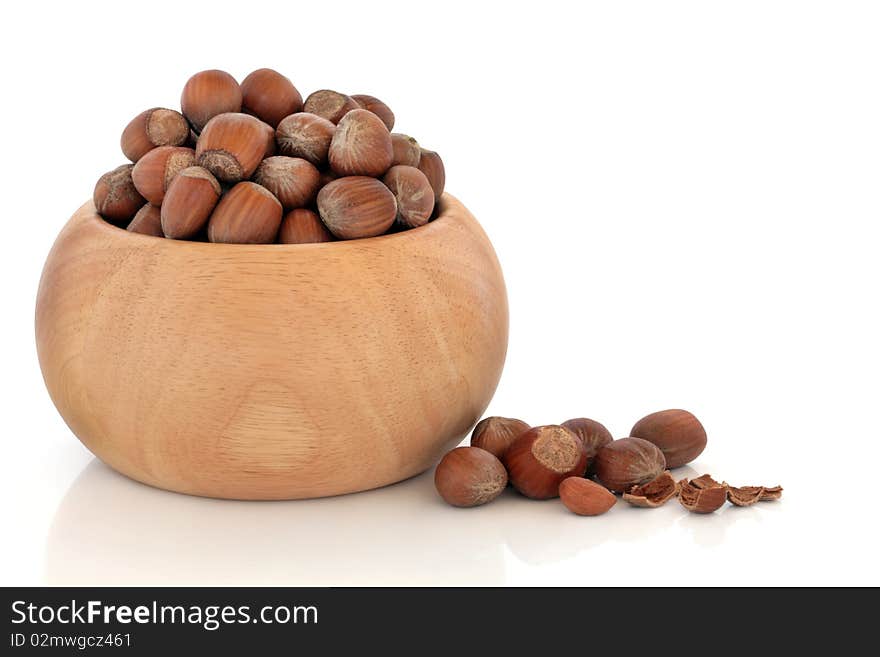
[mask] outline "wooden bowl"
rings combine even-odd
[[[458,200],[444,194],[437,220],[417,229],[370,239],[307,245],[232,245],[174,241],[127,232],[100,219],[91,201],[79,209],[60,233],[45,263],[36,303],[36,337],[40,364],[51,398],[74,434],[107,465],[140,482],[183,493],[234,499],[294,499],[342,494],[386,485],[425,471],[462,438],[487,407],[500,377],[508,343],[508,307],[502,273],[490,242],[476,220]]]

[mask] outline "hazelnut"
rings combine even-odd
[[[424,225],[429,221],[433,212],[435,201],[433,191],[428,180],[421,171],[414,167],[400,165],[390,168],[382,179],[384,183],[394,195],[397,202],[397,220],[399,224],[412,228]]]
[[[421,156],[421,149],[417,141],[413,138],[407,135],[399,133],[391,133],[393,157],[392,158],[392,166],[401,165],[418,167]]]
[[[586,418],[575,418],[562,423],[563,426],[571,430],[583,443],[589,459],[588,472],[592,470],[593,462],[598,451],[603,447],[613,441],[613,437],[609,430],[602,424],[594,420]]]
[[[221,188],[219,183],[211,173],[202,167],[194,166],[183,170],[174,178],[165,194],[161,209],[161,222],[164,236],[174,239],[189,239],[195,236],[207,223],[221,195]]]
[[[530,426],[521,420],[496,416],[485,418],[476,425],[471,435],[470,445],[486,450],[498,458],[502,458],[509,447],[519,436],[529,430]]]
[[[360,108],[367,110],[377,115],[386,126],[389,131],[393,129],[395,121],[394,113],[391,110],[384,102],[373,96],[364,94],[357,94],[350,97],[357,103]]]
[[[290,80],[279,72],[266,68],[262,68],[250,73],[242,82],[240,86],[242,97],[242,111],[252,114],[268,124],[274,129],[282,119],[289,115],[301,111],[303,103],[302,96]]]
[[[624,500],[635,506],[645,508],[656,508],[664,504],[678,494],[679,486],[668,471],[665,472],[647,484],[634,486],[622,495]]]
[[[339,178],[332,170],[326,170],[320,172],[319,185],[319,190],[325,186],[331,182]]]
[[[446,454],[438,465],[435,472],[435,487],[442,498],[449,504],[459,507],[475,507],[494,500],[503,492],[507,484],[508,476],[502,463],[491,453],[475,447],[459,447]]]
[[[195,164],[195,154],[193,150],[185,147],[161,146],[150,151],[135,164],[132,173],[133,183],[140,194],[150,203],[156,206],[161,206],[166,191],[171,182],[180,171]]]
[[[666,468],[665,458],[659,448],[649,442],[638,438],[628,437],[612,442],[599,450],[594,460],[594,468],[597,479],[610,490],[621,493],[627,492],[634,486],[646,484],[661,475]]]
[[[268,135],[263,122],[252,116],[241,113],[225,113],[212,118],[199,136],[196,149],[196,160],[199,165],[207,169],[222,182],[232,183],[249,178],[254,172],[266,153]]]
[[[278,242],[284,244],[319,243],[333,241],[333,236],[320,219],[316,213],[309,209],[299,208],[290,211],[283,218],[278,235]]]
[[[616,502],[615,496],[604,487],[592,481],[579,477],[568,477],[562,481],[559,487],[559,495],[564,505],[573,513],[584,516],[594,516],[603,514],[612,508]]]
[[[379,176],[386,172],[391,164],[393,153],[390,134],[380,119],[374,113],[361,109],[356,109],[347,113],[339,122],[330,144],[329,153],[329,162],[332,170],[341,176]]]
[[[658,446],[665,456],[668,468],[676,468],[691,462],[702,453],[707,443],[707,435],[705,429],[696,417],[687,411],[678,409],[673,409],[653,413],[639,420],[632,429],[629,435],[646,440]]]
[[[212,117],[223,113],[232,112],[240,112],[242,105],[242,94],[241,89],[234,77],[224,71],[216,70],[206,70],[193,75],[186,83],[181,96],[181,107],[183,113],[197,132],[201,132]]]
[[[285,209],[302,208],[312,203],[319,189],[320,173],[313,165],[304,159],[281,156],[273,156],[263,160],[256,170],[253,176],[253,181],[263,186],[275,195]]]
[[[311,113],[301,112],[284,118],[279,124],[276,130],[276,139],[278,150],[282,155],[303,158],[319,168],[327,164],[329,147],[336,129],[336,125],[324,118]]]
[[[704,475],[693,480],[684,479],[679,482],[679,502],[689,511],[695,513],[712,513],[721,507],[727,499],[728,494],[726,484],[720,484],[708,475]]]
[[[157,237],[165,237],[161,227],[160,208],[147,203],[137,212],[126,228],[129,231]]]
[[[323,222],[336,237],[342,239],[355,239],[376,236],[385,233],[394,222],[397,212],[395,197],[382,182],[373,178],[361,176],[353,176],[340,178],[329,183],[320,190],[317,197],[318,211]]]
[[[548,499],[558,496],[560,483],[568,477],[584,475],[587,463],[587,455],[582,443],[571,431],[561,426],[547,425],[532,428],[519,436],[510,446],[504,455],[503,461],[507,468],[511,483],[521,494],[534,499]]]
[[[93,200],[97,211],[108,221],[119,224],[127,224],[144,204],[145,200],[138,192],[132,180],[133,164],[126,164],[102,175],[94,187]]]
[[[445,168],[439,155],[435,152],[422,148],[420,152],[420,160],[417,168],[424,173],[429,181],[434,192],[436,201],[439,202],[445,187]]]
[[[143,112],[133,119],[125,128],[121,137],[121,147],[125,156],[133,162],[137,162],[142,157],[157,146],[179,146],[185,143],[189,135],[189,126],[184,116],[173,110],[161,108],[153,108]]]
[[[320,90],[314,92],[308,96],[303,105],[303,111],[309,113],[318,115],[336,124],[342,119],[345,114],[352,110],[360,107],[358,103],[349,96],[330,90]]]
[[[275,196],[265,188],[253,182],[245,181],[237,184],[222,197],[211,216],[208,225],[208,238],[210,242],[235,243],[274,243],[282,218],[283,211],[281,204]]]

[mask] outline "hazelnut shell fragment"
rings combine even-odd
[[[727,499],[727,487],[715,481],[708,475],[704,475],[694,480],[683,479],[679,483],[679,502],[689,511],[695,513],[712,513],[721,507]]]
[[[750,506],[760,501],[772,501],[780,499],[783,488],[778,486],[774,487],[752,486],[734,487],[725,482],[721,485],[727,486],[727,498],[730,503],[739,506]]]
[[[635,506],[645,508],[656,508],[663,505],[679,493],[679,486],[669,472],[665,472],[649,483],[634,487],[623,495],[624,500]]]

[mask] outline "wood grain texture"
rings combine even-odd
[[[72,431],[96,455],[118,471],[144,483],[189,494],[236,499],[294,499],[349,493],[392,483],[425,471],[466,434],[488,405],[501,375],[508,339],[508,307],[502,273],[489,240],[471,214],[454,197],[444,195],[438,220],[411,231],[364,240],[302,245],[235,245],[182,242],[127,232],[102,221],[91,202],[79,209],[61,232],[45,264],[37,298],[36,335],[40,363],[50,396]]]

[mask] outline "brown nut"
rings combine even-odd
[[[145,200],[138,192],[132,180],[133,164],[126,164],[102,175],[96,184],[93,194],[93,200],[98,213],[109,222],[123,225],[127,224],[144,204]]]
[[[649,483],[639,486],[635,486],[623,494],[623,499],[633,505],[638,507],[647,508],[656,508],[664,504],[678,494],[679,490],[678,484],[667,470],[664,473]]]
[[[503,465],[495,456],[484,450],[474,447],[459,447],[447,453],[438,465],[435,472],[435,487],[442,498],[449,504],[459,507],[474,507],[490,502],[499,496],[506,487],[508,479],[507,473]]]
[[[695,480],[682,479],[679,483],[679,501],[688,511],[696,513],[710,513],[715,511],[723,505],[727,498],[727,486],[714,481],[707,474]]]
[[[374,113],[361,109],[356,109],[347,113],[339,122],[330,144],[328,156],[331,169],[341,176],[380,176],[387,171],[393,158],[393,152],[390,133],[380,119]]]
[[[395,123],[395,118],[394,114],[391,110],[384,102],[373,96],[364,94],[357,94],[350,97],[358,104],[360,108],[367,110],[377,115],[385,125],[390,132],[393,128]]]
[[[584,516],[594,516],[603,514],[612,508],[616,502],[615,496],[603,486],[582,477],[570,477],[563,480],[559,486],[559,495],[564,505],[573,513]]]
[[[289,211],[283,218],[279,231],[277,242],[283,244],[294,244],[319,243],[333,241],[333,236],[320,219],[316,213],[309,209],[300,208]]]
[[[284,118],[279,124],[276,130],[276,141],[279,152],[283,155],[305,159],[317,167],[321,167],[327,164],[330,144],[336,129],[336,125],[325,118],[305,112],[301,112]]]
[[[559,485],[564,479],[574,476],[582,476],[586,470],[587,456],[582,443],[569,429],[555,425],[533,427],[521,435],[512,443],[504,455],[503,461],[507,468],[511,484],[522,494],[533,499],[549,499],[559,495]]]
[[[435,199],[439,202],[445,188],[445,168],[441,158],[436,152],[421,148],[420,157],[418,167],[425,175],[428,179],[434,192]]]
[[[161,205],[168,187],[176,175],[182,170],[195,164],[195,154],[193,150],[185,147],[161,146],[152,150],[142,157],[135,165],[132,172],[133,183],[140,194],[150,203],[156,206]]]
[[[483,419],[476,425],[471,435],[470,445],[486,450],[498,458],[502,458],[512,443],[521,435],[530,429],[529,425],[518,419],[495,416]]]
[[[147,203],[137,212],[126,228],[127,231],[158,237],[164,237],[161,225],[160,208]]]
[[[401,165],[418,167],[421,156],[421,149],[417,141],[413,138],[407,135],[399,133],[391,133],[393,157],[392,158],[392,166]]]
[[[628,437],[612,442],[599,450],[594,460],[594,468],[597,479],[605,486],[614,492],[623,493],[638,485],[644,485],[660,476],[666,468],[665,458],[659,448],[647,441],[638,438]]]
[[[231,183],[250,178],[267,152],[269,135],[263,122],[253,116],[241,113],[224,113],[211,119],[200,134],[196,149],[196,160],[199,166],[207,169],[222,182]]]
[[[320,116],[336,124],[350,111],[360,107],[358,103],[349,96],[330,90],[320,90],[314,92],[308,96],[303,105],[303,111]]]
[[[397,202],[397,221],[400,225],[410,228],[421,226],[429,222],[433,211],[435,202],[433,191],[426,177],[417,168],[399,165],[390,168],[383,178],[383,182],[394,195]]]
[[[121,137],[121,147],[125,156],[133,162],[137,162],[145,155],[153,149],[159,146],[181,146],[187,141],[189,134],[189,126],[183,115],[173,110],[161,108],[153,108],[143,112],[137,116],[126,126]]]
[[[275,195],[285,209],[301,208],[310,205],[314,200],[319,189],[320,173],[316,167],[304,159],[284,156],[273,156],[263,160],[254,172],[253,181],[263,186]]]
[[[237,184],[222,197],[211,216],[208,225],[208,240],[217,243],[274,243],[282,218],[283,211],[281,204],[273,194],[263,187],[253,182],[245,181]]]
[[[696,417],[688,411],[677,409],[671,409],[650,414],[637,422],[630,433],[631,436],[641,438],[658,446],[664,454],[668,468],[676,468],[691,462],[703,452],[707,443],[707,435],[705,429]]]
[[[181,96],[181,107],[183,113],[197,132],[201,132],[212,117],[223,113],[232,112],[240,112],[242,105],[242,93],[238,82],[228,73],[218,70],[207,70],[195,74],[187,81]]]
[[[174,239],[192,239],[206,225],[221,195],[221,188],[219,183],[211,173],[202,167],[194,166],[182,170],[170,184],[161,207],[161,225],[165,236]]]
[[[394,222],[397,212],[395,197],[382,182],[373,178],[361,176],[339,178],[329,183],[320,190],[317,197],[317,205],[321,219],[335,237],[342,239],[353,239],[371,237],[385,233]]]
[[[254,71],[247,76],[240,85],[242,96],[242,111],[254,115],[269,125],[274,129],[282,119],[290,115],[301,111],[303,103],[302,96],[290,80],[279,72],[265,67]]]
[[[592,470],[593,462],[598,451],[605,446],[613,441],[613,437],[609,430],[602,424],[594,420],[587,418],[575,418],[562,423],[563,426],[571,430],[583,443],[589,459],[588,472]]]

